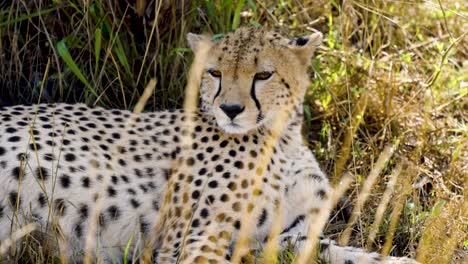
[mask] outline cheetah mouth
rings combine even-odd
[[[218,113],[218,116],[215,112],[215,119],[218,126],[222,131],[228,134],[245,134],[256,127],[258,125],[254,123],[250,124],[247,120],[240,120],[240,119],[236,117],[235,119],[229,119],[223,114]]]
[[[228,124],[223,127],[226,127],[232,129],[242,129],[243,127],[237,123],[233,122],[232,122],[228,123]]]
[[[231,134],[243,134],[249,131],[248,130],[248,129],[241,125],[232,121],[228,123],[221,126],[221,127],[226,133]]]

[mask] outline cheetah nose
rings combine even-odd
[[[221,104],[220,107],[223,112],[232,120],[238,115],[244,111],[245,107],[240,106],[242,105],[235,104],[231,105]]]

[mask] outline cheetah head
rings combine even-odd
[[[196,54],[201,45],[209,45],[209,50],[204,68],[200,90],[201,96],[201,109],[208,114],[214,116],[218,125],[227,133],[242,134],[262,126],[267,126],[277,115],[279,111],[285,111],[285,107],[300,103],[309,84],[307,69],[316,48],[322,41],[322,33],[314,33],[308,36],[292,40],[283,37],[277,33],[255,28],[242,28],[214,41],[210,36],[188,33],[187,38],[189,45]]]

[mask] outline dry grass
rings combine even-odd
[[[133,109],[151,78],[157,79],[156,88],[143,108],[147,111],[182,106],[186,76],[191,55],[185,44],[185,34],[190,31],[199,32],[225,33],[242,25],[264,26],[277,30],[285,35],[297,36],[316,28],[324,33],[325,41],[313,62],[314,80],[306,96],[304,133],[324,170],[337,183],[345,171],[355,176],[355,182],[341,201],[325,231],[330,236],[338,238],[344,230],[350,244],[390,254],[415,256],[424,263],[462,263],[468,261],[468,204],[468,96],[468,8],[463,1],[368,1],[364,0],[268,1],[175,1],[123,1],[53,1],[44,0],[32,1],[8,0],[0,2],[0,105],[45,102],[82,102],[113,108]],[[48,253],[34,237],[29,237],[14,257],[15,261],[56,263],[60,260]],[[379,159],[387,145],[395,146],[394,153],[381,168]],[[285,264],[294,258],[286,253],[278,256]],[[380,205],[381,200],[391,200],[388,206]],[[356,204],[356,213],[352,213],[349,229],[347,223]],[[394,172],[403,163],[401,173]]]

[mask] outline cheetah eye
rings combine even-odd
[[[266,71],[261,71],[263,72],[256,73],[254,77],[255,80],[265,80],[269,79],[272,75],[274,73]]]
[[[222,74],[220,71],[212,69],[210,69],[207,71],[212,77],[219,78],[223,75]]]

